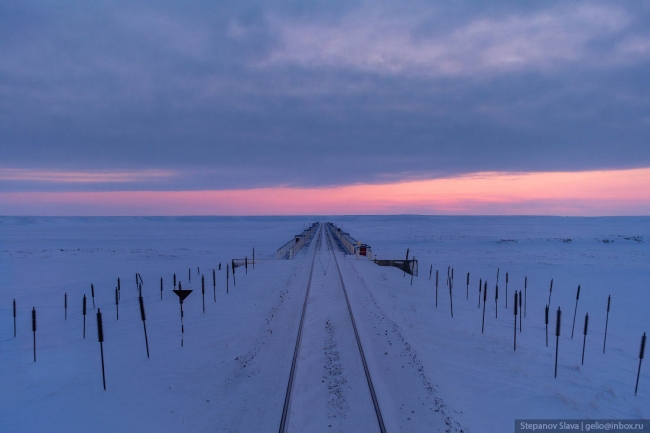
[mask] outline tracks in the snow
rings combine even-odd
[[[311,265],[305,298],[303,305],[302,312],[299,324],[298,333],[295,347],[292,362],[282,413],[279,431],[281,433],[286,433],[291,397],[300,347],[306,312],[313,274],[314,265],[315,263],[316,253],[320,246],[322,237],[322,227],[319,231],[318,238],[314,248],[314,252]]]
[[[299,326],[280,424],[279,432],[283,433],[289,430],[289,417],[291,413],[291,402],[297,382],[301,382],[301,392],[312,391],[322,401],[325,397],[312,389],[317,387],[309,383],[302,383],[310,378],[308,371],[314,370],[314,334],[320,332],[311,330],[308,347],[303,348],[303,358],[307,358],[302,375],[302,381],[296,381],[296,375],[298,362],[301,358],[301,350],[308,307],[310,303],[316,304],[308,315],[324,314],[334,316],[340,327],[348,327],[351,323],[354,339],[349,332],[347,340],[342,335],[342,344],[347,346],[347,351],[342,349],[340,362],[343,369],[349,369],[350,381],[354,381],[357,388],[366,386],[370,398],[352,399],[353,404],[361,404],[357,400],[367,401],[366,406],[368,415],[356,422],[362,422],[375,424],[380,432],[386,432],[383,420],[352,310],[329,230],[326,225],[322,225],[318,233],[318,237],[315,244],[303,308]],[[326,242],[333,256],[342,292],[330,281],[322,281],[322,292],[316,291],[310,302],[310,290],[312,285],[314,266],[317,254],[323,242]],[[318,304],[333,297],[338,297],[341,301]],[[327,326],[330,333],[328,337],[332,339],[331,330],[332,325],[328,316]],[[358,364],[359,357],[365,376],[365,383],[361,378],[361,368]],[[351,410],[351,417],[357,415],[358,410]],[[372,429],[372,425],[364,425],[366,431]],[[354,391],[366,395],[366,388],[362,392],[358,389]],[[358,358],[354,352],[355,345],[358,350]],[[325,345],[331,349],[331,341]],[[331,350],[326,352],[328,357],[332,354]],[[343,305],[347,305],[347,316]],[[373,409],[369,409],[371,400]],[[354,374],[355,368],[359,374]],[[336,311],[331,310],[336,307]]]

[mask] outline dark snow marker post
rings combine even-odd
[[[160,298],[162,301],[163,297],[163,277],[161,277],[160,280]]]
[[[13,316],[14,334],[14,339],[16,336],[16,301],[14,298],[13,303]]]
[[[509,275],[507,271],[506,273],[506,277],[505,294],[505,308],[508,309],[508,289]]]
[[[120,285],[120,279],[118,276],[117,283],[117,290],[118,296],[119,296],[121,288]]]
[[[524,317],[526,317],[527,307],[527,276],[525,277],[524,288]]]
[[[64,320],[67,320],[67,292],[65,292],[64,295]]]
[[[115,292],[115,296],[116,314],[116,320],[119,320],[119,291],[116,287]]]
[[[204,277],[202,274],[201,284],[202,282],[202,305],[203,313],[205,313],[205,286]]]
[[[226,286],[227,290],[227,295],[229,292],[229,264],[227,264],[226,267],[226,278],[227,282]]]
[[[584,365],[584,358],[586,342],[586,338],[588,330],[588,321],[589,319],[588,312],[585,317],[584,327],[583,334],[584,334],[583,341],[582,360],[581,364]]]
[[[430,271],[429,280],[431,280],[432,276],[432,265],[430,265]]]
[[[551,279],[549,293],[549,297],[548,304],[550,308],[551,302],[550,302],[551,300],[552,291],[553,285],[553,279]]]
[[[95,301],[94,286],[95,285],[91,284],[91,294],[93,305],[93,309],[95,309]]]
[[[177,283],[176,279],[176,275],[174,272],[173,276],[173,280],[174,290],[176,287]]]
[[[86,323],[87,303],[87,299],[85,293],[83,296],[82,308],[83,322],[83,337],[85,340],[86,332]]]
[[[557,369],[559,346],[559,340],[561,325],[561,310],[559,306],[558,308],[556,318],[556,346],[555,367],[555,376],[553,377],[557,378]]]
[[[611,300],[611,295],[608,295],[607,311],[606,316],[606,323],[604,336],[603,353],[605,353],[606,341],[608,325],[608,320],[610,308]]]
[[[148,341],[146,325],[146,318],[143,300],[143,298],[140,294],[139,298],[139,302],[141,317],[143,324],[145,340],[147,355],[148,359],[150,357],[149,354]]]
[[[549,307],[547,304],[545,307],[545,319],[546,337],[546,347],[548,347],[548,333],[549,315]]]
[[[33,307],[32,314],[32,321],[33,341],[34,362],[36,362],[36,312],[35,307]]]
[[[466,299],[468,299],[469,295],[468,289],[469,287],[470,274],[468,271],[467,275],[466,284]]]
[[[521,290],[517,293],[519,293],[518,299],[519,315],[519,328],[520,334],[522,330],[522,311],[523,313],[522,306],[522,294]]]
[[[438,286],[439,276],[439,272],[440,271],[436,270],[435,290],[435,305],[437,309],[438,303]]]
[[[212,273],[213,279],[213,290],[214,302],[216,302],[216,273],[214,269],[213,269]]]
[[[102,369],[102,374],[103,384],[104,390],[106,390],[105,371],[104,362],[103,345],[104,337],[103,332],[102,317],[100,309],[97,309],[97,321],[98,341],[100,345],[100,349]]]
[[[498,283],[495,288],[495,318],[498,318],[498,298],[499,292]]]
[[[644,357],[645,346],[646,342],[646,333],[644,333],[642,337],[641,342],[639,357],[639,363],[636,382],[635,391],[635,396],[637,395],[639,379],[640,375],[641,364]]]
[[[478,307],[479,309],[481,304],[482,286],[482,277],[479,282],[479,292],[478,303]]]
[[[580,291],[581,286],[579,285],[577,289],[576,300],[574,312],[574,315],[572,329],[571,339],[573,339],[574,334],[575,322],[577,310],[578,303],[579,299]]]
[[[452,292],[453,284],[453,280],[452,280],[448,278],[449,289],[450,297],[450,302],[451,316],[453,319],[453,299]]]
[[[405,258],[405,262],[409,263],[408,262],[409,254],[409,250],[411,249],[407,248],[406,256]],[[405,271],[403,275],[405,278]]]
[[[516,351],[516,345],[517,325],[517,317],[518,311],[517,307],[518,301],[518,295],[516,291],[515,290],[514,299],[514,310],[513,308],[514,314],[514,351]]]
[[[183,302],[186,297],[193,291],[191,290],[183,290],[181,287],[181,282],[178,283],[179,289],[172,290],[178,296],[180,304],[181,322],[181,330],[182,334],[181,343],[181,347],[185,346],[184,345],[184,321]]]
[[[482,334],[484,331],[485,313],[486,309],[487,289],[487,280],[484,284],[483,293],[483,307],[482,326]]]

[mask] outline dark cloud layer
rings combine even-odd
[[[478,6],[468,1],[450,5],[425,2],[223,2],[211,6],[203,2],[4,2],[0,8],[0,168],[40,170],[169,170],[174,176],[117,183],[53,183],[0,178],[1,190],[118,189],[215,189],[273,185],[313,186],[441,176],[479,171],[533,171],[580,170],[650,166],[650,6],[642,2],[494,3]]]

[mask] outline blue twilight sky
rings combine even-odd
[[[650,167],[650,1],[443,2],[421,1],[83,1],[5,1],[0,3],[0,191],[153,190],[222,189],[268,186],[326,186],[433,178],[485,171],[572,171]],[[59,181],[66,171],[89,179]]]

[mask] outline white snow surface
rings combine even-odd
[[[507,217],[350,216],[346,217],[158,217],[85,218],[0,217],[0,432],[58,431],[269,432],[278,430],[310,267],[315,256],[314,273],[289,420],[289,431],[377,431],[349,325],[335,266],[326,245],[313,242],[292,260],[274,260],[274,251],[314,221],[332,221],[359,241],[370,245],[379,259],[403,259],[408,247],[419,263],[419,275],[412,280],[396,268],[380,267],[365,259],[336,252],[388,431],[511,432],[517,418],[650,418],[650,366],[642,365],[638,396],[634,392],[641,334],[650,330],[650,217],[583,218]],[[528,280],[526,315],[513,352],[513,290],[522,290],[525,276]],[[90,295],[90,283],[95,286],[95,304],[103,313],[107,391],[103,390],[96,318]],[[184,288],[195,290],[185,301],[185,342],[182,348],[179,301],[171,291],[174,272]],[[237,268],[235,287],[231,276],[227,295],[225,266],[232,258],[251,258],[252,248],[256,250],[256,269]],[[147,359],[134,273],[141,273],[151,357]],[[557,375],[554,379],[555,313],[559,305],[563,311]],[[485,333],[481,333],[482,308],[478,308],[478,278],[488,282]],[[549,348],[545,343],[544,306],[548,301],[550,279],[554,280],[550,307]],[[31,308],[37,308],[37,362],[33,362]],[[448,265],[454,270],[452,319],[446,278]],[[584,315],[590,316],[584,366],[581,362]],[[88,296],[87,335],[82,339],[82,295]],[[606,352],[603,345],[607,296],[612,295]],[[577,285],[582,285],[573,340],[571,334]],[[13,336],[12,299],[18,303],[17,338]],[[221,262],[222,270],[217,272],[216,303],[213,298],[212,271]],[[120,276],[119,321],[113,294]],[[499,268],[498,319],[493,296]],[[202,310],[201,274],[205,275],[205,315]],[[435,307],[435,270],[439,271],[438,303]],[[506,271],[508,275],[508,309],[504,308]],[[64,319],[64,292],[68,297],[68,318]],[[470,271],[469,300],[465,282]],[[163,301],[159,288],[164,277]]]

